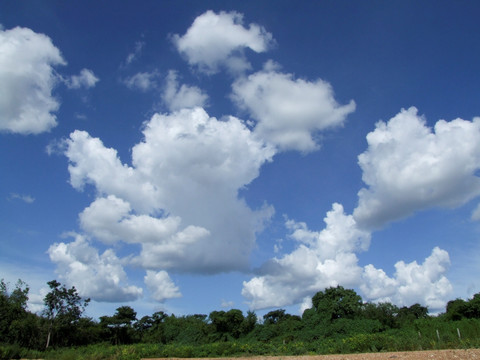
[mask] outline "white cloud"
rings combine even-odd
[[[292,231],[291,238],[299,243],[294,251],[280,258],[274,258],[263,265],[259,271],[259,275],[243,284],[242,295],[248,299],[251,308],[256,309],[284,306],[299,303],[305,303],[305,298],[326,287],[339,285],[352,286],[358,284],[361,278],[362,270],[358,265],[358,260],[354,252],[366,250],[370,240],[370,234],[358,229],[352,216],[344,213],[343,207],[339,204],[334,204],[325,219],[326,227],[320,232],[313,232],[307,229],[305,224],[287,220],[286,226]]]
[[[82,190],[86,184],[90,184],[94,185],[99,194],[111,194],[125,199],[131,203],[137,210],[149,212],[155,210],[158,190],[131,167],[125,165],[118,159],[116,150],[104,146],[100,139],[91,137],[87,132],[76,130],[70,134],[70,138],[65,141],[66,148],[65,153],[69,160],[70,183],[76,190]]]
[[[174,268],[178,267],[176,261],[181,261],[192,245],[209,235],[209,230],[196,226],[189,226],[183,229],[180,228],[181,218],[171,216],[160,218],[147,215],[134,215],[129,203],[110,194],[107,198],[98,198],[79,215],[82,229],[104,243],[110,244],[119,241],[127,243],[140,244],[142,249],[139,255],[130,262],[148,269]]]
[[[171,236],[177,231],[180,221],[179,217],[168,217],[163,219],[159,219],[144,215],[133,215],[131,207],[129,203],[110,194],[107,198],[98,198],[79,215],[81,228],[105,243],[113,243],[120,240],[130,243],[139,243],[156,241],[160,241],[165,238]]]
[[[232,307],[236,304],[232,301],[227,301],[223,299],[221,301],[221,305],[219,305],[223,308],[234,308]]]
[[[177,286],[173,282],[169,276],[167,272],[163,271],[156,272],[149,270],[144,278],[145,283],[150,292],[153,299],[159,302],[163,302],[168,299],[181,297],[182,296]]]
[[[359,204],[352,215],[346,216],[338,203],[327,215],[325,229],[319,233],[310,231],[305,223],[288,220],[285,225],[292,232],[290,237],[300,243],[294,251],[280,258],[274,258],[263,265],[257,276],[244,283],[243,294],[254,308],[281,306],[302,302],[305,298],[326,287],[338,284],[360,288],[369,301],[390,301],[401,306],[408,306],[418,302],[435,311],[443,308],[453,287],[445,275],[450,263],[448,252],[436,247],[423,263],[398,261],[395,265],[396,270],[393,277],[388,276],[384,270],[368,265],[363,269],[358,266],[356,252],[368,249],[369,232],[387,223],[409,215],[416,211],[434,206],[456,207],[480,195],[480,180],[477,175],[480,164],[480,117],[470,121],[459,119],[448,122],[441,120],[435,124],[434,130],[427,127],[423,118],[419,117],[415,108],[402,111],[387,123],[379,122],[375,130],[367,135],[369,147],[358,159],[363,172],[363,180],[370,188],[359,191]],[[472,219],[476,219],[480,211],[478,207],[472,214]]]
[[[453,289],[449,281],[444,275],[450,264],[449,255],[445,250],[435,247],[432,251],[431,255],[425,259],[424,263],[420,265],[415,261],[407,264],[401,260],[394,265],[396,270],[393,278],[388,277],[384,271],[377,269],[372,265],[367,265],[364,270],[363,277],[363,281],[360,287],[367,299],[382,302],[392,302],[400,306],[409,306],[413,304],[418,303],[428,306],[430,310],[443,310],[447,300]]]
[[[250,130],[238,119],[231,117],[220,121],[211,117],[201,108],[183,110],[167,115],[154,115],[144,128],[144,140],[132,148],[132,167],[122,164],[115,150],[106,148],[99,139],[92,138],[86,132],[74,131],[66,142],[65,154],[69,159],[70,183],[80,191],[86,184],[94,185],[99,196],[80,216],[81,226],[87,233],[107,243],[121,241],[141,244],[141,252],[131,260],[135,265],[157,270],[213,272],[244,269],[248,268],[249,255],[255,244],[255,233],[261,229],[265,220],[270,218],[273,212],[271,207],[255,210],[250,209],[242,198],[238,198],[238,190],[257,177],[261,166],[272,158],[274,150],[254,137]]]
[[[349,104],[342,106],[335,101],[332,87],[326,82],[319,79],[314,82],[301,79],[295,79],[293,75],[277,72],[272,63],[268,63],[264,70],[236,80],[232,86],[232,98],[239,107],[247,110],[257,122],[254,130],[257,135],[276,146],[281,150],[296,150],[307,152],[318,149],[319,145],[315,137],[319,131],[343,125],[347,115],[355,110],[355,103],[351,100]]]
[[[438,248],[434,248],[431,255],[420,266],[415,261],[407,264],[402,261],[397,262],[395,275],[392,279],[382,269],[377,269],[372,265],[368,265],[363,268],[359,266],[356,253],[368,250],[370,239],[370,233],[359,229],[352,215],[346,215],[341,204],[334,204],[325,219],[326,227],[318,233],[308,229],[305,223],[299,223],[289,220],[285,223],[291,232],[290,237],[299,243],[294,251],[279,258],[273,258],[262,266],[255,277],[243,284],[242,295],[248,299],[251,308],[258,309],[299,304],[302,311],[309,307],[310,299],[315,293],[328,287],[340,285],[351,288],[359,288],[367,300],[379,302],[384,301],[392,302],[400,306],[409,306],[417,302],[426,305],[432,310],[439,310],[445,306],[448,296],[453,289],[445,274],[450,263],[448,253]]]
[[[89,297],[97,301],[109,301],[113,302],[130,301],[134,300],[142,296],[142,289],[135,286],[130,286],[126,284],[126,275],[121,262],[112,249],[108,249],[100,255],[97,250],[90,245],[86,238],[76,233],[74,242],[66,243],[62,242],[51,245],[48,251],[51,261],[57,264],[57,272],[62,280],[63,280],[69,285],[75,286],[82,297]]]
[[[125,66],[127,66],[131,64],[133,62],[138,59],[145,45],[145,42],[141,41],[137,41],[135,44],[135,47],[133,52],[129,53],[125,61]]]
[[[417,109],[413,107],[402,111],[386,123],[378,122],[375,130],[367,135],[368,149],[358,157],[363,173],[362,179],[368,187],[359,191],[359,203],[353,214],[360,225],[369,228],[378,228],[389,222],[408,216],[416,211],[436,206],[447,207],[457,207],[480,195],[480,178],[475,174],[480,168],[480,118],[476,118],[472,121],[457,119],[449,122],[441,120],[436,123],[433,130],[427,127],[423,118],[417,115]]]
[[[132,153],[134,165],[139,172],[152,179],[162,195],[162,207],[171,213],[181,217],[184,223],[203,227],[211,233],[207,241],[194,244],[188,254],[188,261],[183,262],[183,267],[203,267],[215,271],[222,269],[243,269],[248,266],[248,255],[255,244],[255,232],[259,230],[264,219],[271,215],[271,209],[252,211],[237,194],[239,189],[258,177],[260,166],[273,157],[273,150],[254,137],[241,121],[233,117],[220,121],[210,117],[202,108],[178,111],[170,115],[155,115],[146,126],[144,132],[145,140],[133,148]]]
[[[474,210],[471,215],[471,219],[475,221],[480,221],[480,203]]]
[[[91,70],[87,69],[82,69],[78,75],[73,75],[63,80],[69,89],[75,89],[86,88],[86,89],[94,87],[99,80]]]
[[[266,31],[263,27],[255,24],[250,24],[248,28],[243,27],[243,15],[235,12],[221,12],[217,14],[212,11],[208,11],[196,18],[191,26],[183,36],[176,34],[173,37],[173,41],[179,52],[186,57],[189,64],[197,67],[201,71],[210,74],[218,72],[220,67],[224,66],[229,70],[237,73],[250,68],[250,64],[246,59],[243,51],[247,48],[257,53],[264,52],[270,47],[273,41],[271,34]]]
[[[54,74],[53,66],[66,64],[59,51],[52,43],[51,39],[45,35],[36,33],[27,28],[16,27],[10,30],[0,30],[0,130],[22,134],[37,134],[49,131],[57,125],[56,117],[53,113],[59,109],[59,103],[52,95],[52,91],[58,79]]]
[[[185,108],[204,107],[208,99],[208,95],[204,94],[197,86],[190,86],[183,84],[180,86],[177,79],[177,72],[170,70],[166,79],[166,85],[162,95],[162,99],[170,111],[176,111]]]
[[[35,200],[35,198],[29,195],[13,193],[12,192],[9,196],[9,198],[10,200],[17,199],[29,204],[33,203]]]
[[[157,88],[157,83],[158,73],[155,71],[151,72],[141,72],[134,75],[123,80],[124,84],[131,89],[136,89],[145,92]]]

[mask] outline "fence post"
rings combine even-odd
[[[459,328],[457,328],[457,332],[459,340],[461,341],[461,334]]]
[[[436,332],[438,341],[440,342],[440,338],[439,331],[437,328]]]

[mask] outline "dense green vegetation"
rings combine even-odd
[[[68,289],[55,280],[48,283],[51,290],[44,298],[45,307],[42,314],[33,314],[27,310],[28,286],[20,280],[11,292],[3,280],[0,283],[0,359],[18,358],[73,359],[139,359],[143,357],[195,357],[320,354],[480,347],[480,293],[468,300],[458,299],[448,302],[445,313],[435,316],[429,316],[427,308],[417,304],[401,308],[389,303],[365,303],[355,291],[341,287],[329,288],[314,295],[312,299],[312,308],[308,309],[300,316],[287,314],[284,309],[272,310],[259,320],[254,312],[243,313],[237,309],[226,311],[214,311],[207,315],[200,314],[181,316],[159,312],[138,319],[135,310],[129,306],[120,306],[112,316],[101,316],[98,322],[82,315],[90,300],[80,298],[74,287]]]

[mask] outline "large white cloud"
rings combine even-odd
[[[352,216],[344,213],[343,207],[339,204],[333,204],[332,209],[325,218],[326,228],[319,232],[309,231],[304,223],[297,223],[290,220],[285,224],[292,232],[290,237],[299,243],[294,251],[279,258],[274,258],[263,265],[259,271],[259,275],[244,283],[242,293],[247,299],[251,308],[256,309],[285,306],[302,302],[305,298],[326,287],[333,286],[340,284],[344,286],[356,286],[360,281],[362,273],[362,268],[358,266],[358,260],[354,252],[367,250],[370,239],[370,233],[358,229]]]
[[[302,303],[301,309],[308,308],[309,299],[317,292],[331,286],[341,285],[346,287],[359,288],[363,297],[370,301],[389,301],[401,306],[409,306],[415,303],[422,303],[434,311],[444,308],[446,301],[453,288],[445,275],[450,263],[448,253],[436,247],[420,266],[415,261],[407,264],[401,260],[395,264],[396,273],[390,278],[383,270],[377,269],[372,265],[368,265],[363,268],[358,265],[357,253],[369,249],[370,232],[359,229],[352,215],[346,215],[341,204],[333,204],[332,210],[328,212],[325,220],[326,228],[319,232],[310,231],[304,223],[298,223],[290,220],[285,223],[291,231],[290,237],[299,243],[293,252],[266,262],[258,271],[258,275],[243,284],[242,294],[248,300],[251,308],[258,309],[283,306]]]
[[[51,39],[45,35],[36,33],[27,28],[16,27],[10,30],[0,30],[0,130],[23,134],[37,134],[48,131],[57,125],[56,117],[54,113],[59,107],[59,103],[52,95],[52,91],[58,79],[54,73],[53,66],[66,64],[59,51],[52,43]]]
[[[93,247],[89,243],[87,239],[83,236],[76,234],[74,242],[66,243],[62,242],[51,245],[48,251],[51,261],[57,265],[57,272],[62,280],[68,284],[76,287],[82,297],[89,297],[97,301],[109,301],[114,302],[127,301],[131,301],[141,297],[143,292],[141,288],[126,283],[126,274],[123,268],[122,261],[117,257],[112,249],[108,249],[101,254]]]
[[[176,34],[173,36],[173,40],[179,52],[186,57],[189,64],[198,68],[199,70],[210,74],[218,72],[223,65],[230,71],[237,72],[250,68],[250,64],[246,59],[243,52],[246,48],[258,53],[267,51],[272,43],[272,35],[266,31],[263,27],[255,24],[250,24],[248,28],[243,27],[243,15],[235,12],[224,12],[216,13],[212,11],[208,11],[196,18],[191,26],[183,36]]]
[[[146,215],[134,215],[129,203],[110,194],[107,198],[98,198],[79,215],[81,227],[96,238],[107,244],[113,243],[120,240],[129,243],[161,242],[170,237],[177,232],[181,221],[179,217],[173,217],[157,218]]]
[[[70,138],[65,141],[66,147],[65,154],[69,160],[70,183],[76,190],[82,190],[86,184],[94,185],[99,194],[112,194],[127,200],[137,209],[148,212],[156,210],[158,198],[158,191],[155,186],[145,179],[133,168],[123,164],[117,156],[117,151],[111,148],[105,147],[100,139],[91,137],[87,132],[76,130],[70,134]]]
[[[144,129],[145,140],[132,149],[133,164],[137,171],[147,178],[153,179],[161,194],[162,207],[171,213],[181,217],[184,224],[200,226],[208,230],[210,235],[207,242],[195,242],[187,254],[189,260],[182,262],[182,267],[193,269],[199,266],[209,271],[216,271],[230,269],[245,269],[248,265],[248,257],[255,243],[255,232],[259,230],[264,219],[271,215],[271,209],[253,211],[248,207],[243,199],[238,198],[238,190],[249,183],[258,176],[260,168],[266,161],[270,161],[274,153],[273,149],[254,137],[249,129],[238,119],[230,117],[222,121],[212,118],[201,108],[178,111],[170,115],[155,115]]]
[[[270,62],[264,69],[245,78],[239,78],[232,86],[232,98],[240,108],[246,109],[257,122],[254,130],[257,135],[275,145],[281,150],[298,150],[304,152],[316,150],[319,146],[315,137],[319,131],[342,125],[347,115],[355,110],[355,104],[352,100],[348,105],[340,105],[335,101],[333,90],[330,84],[320,79],[313,82],[301,79],[295,79],[293,75],[279,72]]]
[[[417,109],[413,107],[403,110],[387,122],[378,122],[375,130],[367,135],[368,149],[358,157],[363,173],[362,179],[368,187],[360,190],[358,207],[354,210],[354,216],[360,225],[369,228],[378,228],[391,221],[406,217],[419,210],[437,206],[446,207],[457,207],[480,195],[480,179],[476,173],[480,168],[480,118],[476,118],[472,121],[457,119],[449,122],[441,120],[436,123],[433,129],[429,128],[422,117],[417,115]]]
[[[393,277],[388,277],[383,270],[377,269],[372,265],[365,266],[363,280],[360,286],[364,296],[368,299],[381,302],[392,302],[400,306],[409,306],[415,303],[423,304],[433,310],[442,310],[445,306],[446,300],[453,290],[451,282],[444,276],[450,264],[449,254],[436,246],[432,251],[431,255],[420,265],[415,261],[407,264],[403,261],[400,261],[395,264],[395,273]]]
[[[240,120],[233,117],[220,121],[211,117],[201,108],[187,109],[168,115],[154,115],[144,128],[144,140],[132,148],[132,166],[122,164],[115,150],[106,148],[100,140],[92,137],[85,132],[75,131],[66,142],[65,154],[69,159],[70,181],[75,188],[81,189],[87,184],[93,185],[100,196],[80,214],[81,226],[86,232],[107,243],[121,241],[141,244],[142,251],[132,260],[135,264],[148,269],[211,272],[246,269],[250,253],[255,244],[255,233],[261,229],[264,221],[271,216],[273,210],[269,207],[257,210],[250,209],[242,198],[238,198],[238,191],[258,176],[260,167],[273,156],[275,150],[256,138]]]
[[[402,111],[387,123],[378,122],[375,130],[367,135],[368,149],[359,156],[359,163],[363,171],[363,180],[370,188],[359,191],[359,204],[352,215],[345,215],[338,204],[326,216],[326,229],[319,233],[310,231],[304,223],[287,221],[286,225],[292,232],[291,237],[300,243],[295,250],[281,258],[274,258],[263,266],[259,275],[244,283],[243,293],[253,308],[277,306],[299,303],[309,295],[332,284],[359,287],[368,300],[393,302],[399,305],[409,305],[418,302],[436,310],[442,309],[453,287],[445,275],[450,263],[449,254],[436,246],[423,263],[398,261],[395,265],[396,272],[391,278],[384,270],[368,265],[363,269],[358,266],[356,252],[368,249],[367,239],[370,232],[387,223],[409,215],[416,211],[435,206],[456,207],[480,195],[480,180],[477,175],[480,164],[480,117],[470,121],[458,119],[449,122],[441,120],[436,123],[433,130],[427,127],[423,118],[417,115],[417,109],[413,108]],[[477,218],[479,212],[477,208],[472,215],[473,220]],[[355,238],[364,240],[358,243],[352,242]],[[345,234],[346,229],[351,229],[351,235]],[[346,271],[351,276],[344,276]]]

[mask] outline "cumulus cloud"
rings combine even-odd
[[[186,59],[190,65],[196,67],[201,71],[210,74],[218,72],[222,66],[236,73],[250,68],[250,64],[246,59],[244,53],[244,49],[249,49],[257,53],[265,52],[272,45],[273,39],[271,34],[267,32],[264,28],[256,24],[250,24],[247,29],[243,24],[243,15],[236,12],[224,12],[216,13],[212,11],[208,11],[196,18],[191,26],[183,36],[177,34],[173,35],[172,39],[177,49]]]
[[[213,272],[244,269],[248,268],[248,260],[255,243],[255,233],[261,229],[265,220],[271,217],[273,210],[270,206],[255,210],[250,209],[242,198],[238,198],[238,190],[258,176],[260,167],[274,156],[274,149],[257,139],[239,119],[232,117],[220,121],[211,117],[201,108],[183,110],[167,115],[155,114],[143,129],[144,140],[132,148],[132,166],[122,164],[115,150],[105,147],[99,139],[93,138],[86,132],[74,131],[66,142],[65,154],[69,160],[70,183],[80,191],[87,184],[93,185],[98,193],[97,199],[79,215],[81,226],[87,233],[107,243],[119,241],[141,244],[141,252],[132,260],[135,264],[151,270],[161,270]]]
[[[383,270],[377,269],[372,265],[368,265],[364,268],[363,279],[360,288],[367,299],[379,302],[392,302],[400,306],[409,306],[416,303],[423,304],[433,310],[439,310],[443,309],[447,300],[453,289],[451,282],[444,276],[450,264],[449,254],[436,246],[429,257],[420,265],[415,261],[407,264],[403,261],[400,261],[395,264],[395,273],[393,277],[388,277]]]
[[[150,90],[154,89],[158,86],[157,81],[159,74],[155,71],[151,72],[140,72],[132,76],[126,78],[122,81],[127,87],[133,90],[139,90],[143,92],[146,92]]]
[[[63,80],[69,89],[75,89],[86,88],[86,89],[94,87],[99,80],[91,70],[87,69],[82,69],[78,75],[73,75]]]
[[[476,173],[480,168],[480,117],[469,121],[458,119],[449,122],[442,120],[438,121],[432,129],[427,126],[423,117],[419,116],[415,107],[402,111],[386,123],[381,121],[377,123],[375,130],[367,135],[368,149],[358,157],[360,166],[363,172],[362,179],[368,187],[360,190],[358,207],[354,210],[354,217],[361,226],[368,228],[379,228],[391,221],[406,217],[419,210],[437,206],[450,208],[459,206],[480,195],[480,179]]]
[[[74,233],[75,239],[73,242],[67,243],[62,242],[51,245],[48,251],[51,261],[57,265],[57,272],[62,280],[68,284],[76,287],[82,297],[89,297],[97,301],[109,301],[113,302],[128,301],[134,300],[142,296],[142,289],[138,287],[126,284],[126,274],[123,268],[121,260],[117,257],[112,249],[108,249],[101,254],[89,244],[88,240],[83,236]]]
[[[232,98],[239,107],[248,111],[257,122],[255,128],[255,133],[281,150],[298,150],[304,152],[308,152],[318,149],[319,145],[315,137],[319,131],[343,125],[347,115],[355,110],[355,104],[352,100],[348,105],[340,105],[335,101],[333,90],[330,84],[320,79],[313,82],[301,79],[295,79],[292,74],[278,72],[275,67],[267,64],[264,70],[236,80],[232,86]]]
[[[305,298],[311,296],[317,291],[324,288],[341,284],[345,286],[353,286],[359,283],[363,271],[358,265],[358,260],[354,252],[367,250],[370,239],[370,233],[358,229],[352,216],[345,214],[342,205],[335,203],[324,219],[326,226],[322,231],[316,232],[309,230],[304,223],[298,223],[291,220],[287,221],[286,225],[291,232],[290,237],[298,243],[294,251],[280,258],[276,257],[264,264],[258,271],[258,275],[243,284],[242,294],[249,302],[251,308],[258,309],[283,306],[306,302]]]
[[[153,299],[159,302],[163,302],[168,299],[181,297],[182,296],[179,289],[173,282],[166,271],[162,271],[156,272],[149,270],[144,278],[145,283],[150,292]]]
[[[201,227],[189,226],[184,229],[180,229],[181,218],[170,216],[159,218],[147,215],[134,215],[129,203],[110,194],[107,198],[98,198],[79,215],[82,229],[104,243],[111,244],[118,241],[122,241],[126,243],[141,244],[142,250],[139,257],[135,258],[132,262],[145,268],[168,268],[175,267],[175,261],[186,254],[192,244],[209,235],[209,231]]]
[[[166,78],[166,83],[164,91],[162,95],[162,99],[170,111],[176,111],[185,108],[204,107],[208,99],[208,95],[204,94],[197,86],[190,86],[183,84],[180,87],[177,77],[178,77],[177,72],[170,70]]]
[[[87,132],[83,131],[75,130],[65,142],[65,154],[69,160],[70,183],[76,190],[82,190],[88,184],[94,185],[99,194],[111,194],[128,200],[133,206],[141,211],[152,211],[156,209],[157,189],[137,172],[132,167],[122,164],[117,155],[117,151],[111,148],[105,147],[100,139],[91,137]]]
[[[101,241],[108,244],[121,240],[125,242],[134,243],[154,241],[159,241],[164,238],[171,236],[178,228],[180,221],[179,217],[169,217],[162,219],[153,218],[146,215],[134,215],[129,203],[113,195],[103,198],[98,198],[79,215],[81,227]]]
[[[53,44],[50,38],[45,35],[36,33],[27,28],[16,27],[10,30],[0,30],[0,131],[4,131],[22,134],[37,134],[48,131],[57,125],[55,113],[59,107],[59,103],[52,95],[52,91],[58,80],[52,67],[66,64],[59,51]]]
[[[297,242],[296,249],[280,258],[274,258],[263,265],[257,275],[244,284],[242,293],[249,300],[251,308],[262,308],[300,303],[317,291],[336,284],[360,288],[366,298],[373,301],[387,301],[406,306],[419,302],[435,310],[441,310],[453,288],[445,275],[450,263],[449,254],[436,246],[423,263],[398,261],[395,265],[395,274],[391,276],[370,264],[362,268],[358,266],[357,253],[368,249],[370,232],[390,222],[409,215],[416,211],[434,206],[453,207],[459,206],[480,195],[480,180],[477,175],[480,164],[480,118],[469,121],[458,119],[449,122],[441,120],[436,123],[433,130],[427,127],[423,118],[417,115],[417,108],[402,111],[388,122],[378,122],[375,130],[367,135],[368,149],[359,156],[359,163],[363,171],[363,180],[369,187],[360,190],[358,206],[351,215],[344,215],[341,205],[335,204],[325,219],[326,227],[320,232],[310,231],[305,223],[286,220],[286,226],[291,232],[290,238]],[[480,211],[477,206],[472,215],[473,220],[478,219]]]
[[[246,297],[251,308],[258,309],[299,304],[302,311],[309,308],[311,298],[315,293],[328,287],[340,285],[353,288],[359,288],[366,299],[377,302],[391,302],[401,306],[409,306],[415,303],[421,303],[433,310],[440,310],[444,305],[453,288],[445,275],[450,263],[448,253],[436,247],[420,266],[416,261],[407,264],[401,260],[395,264],[396,273],[390,278],[383,270],[377,269],[371,264],[363,268],[358,265],[357,253],[368,250],[370,239],[370,232],[359,229],[352,215],[346,215],[341,204],[334,204],[325,219],[326,228],[319,232],[309,230],[304,223],[287,220],[286,225],[291,232],[290,237],[298,243],[296,249],[280,258],[274,258],[263,265],[258,271],[258,275],[243,284],[242,295]]]

